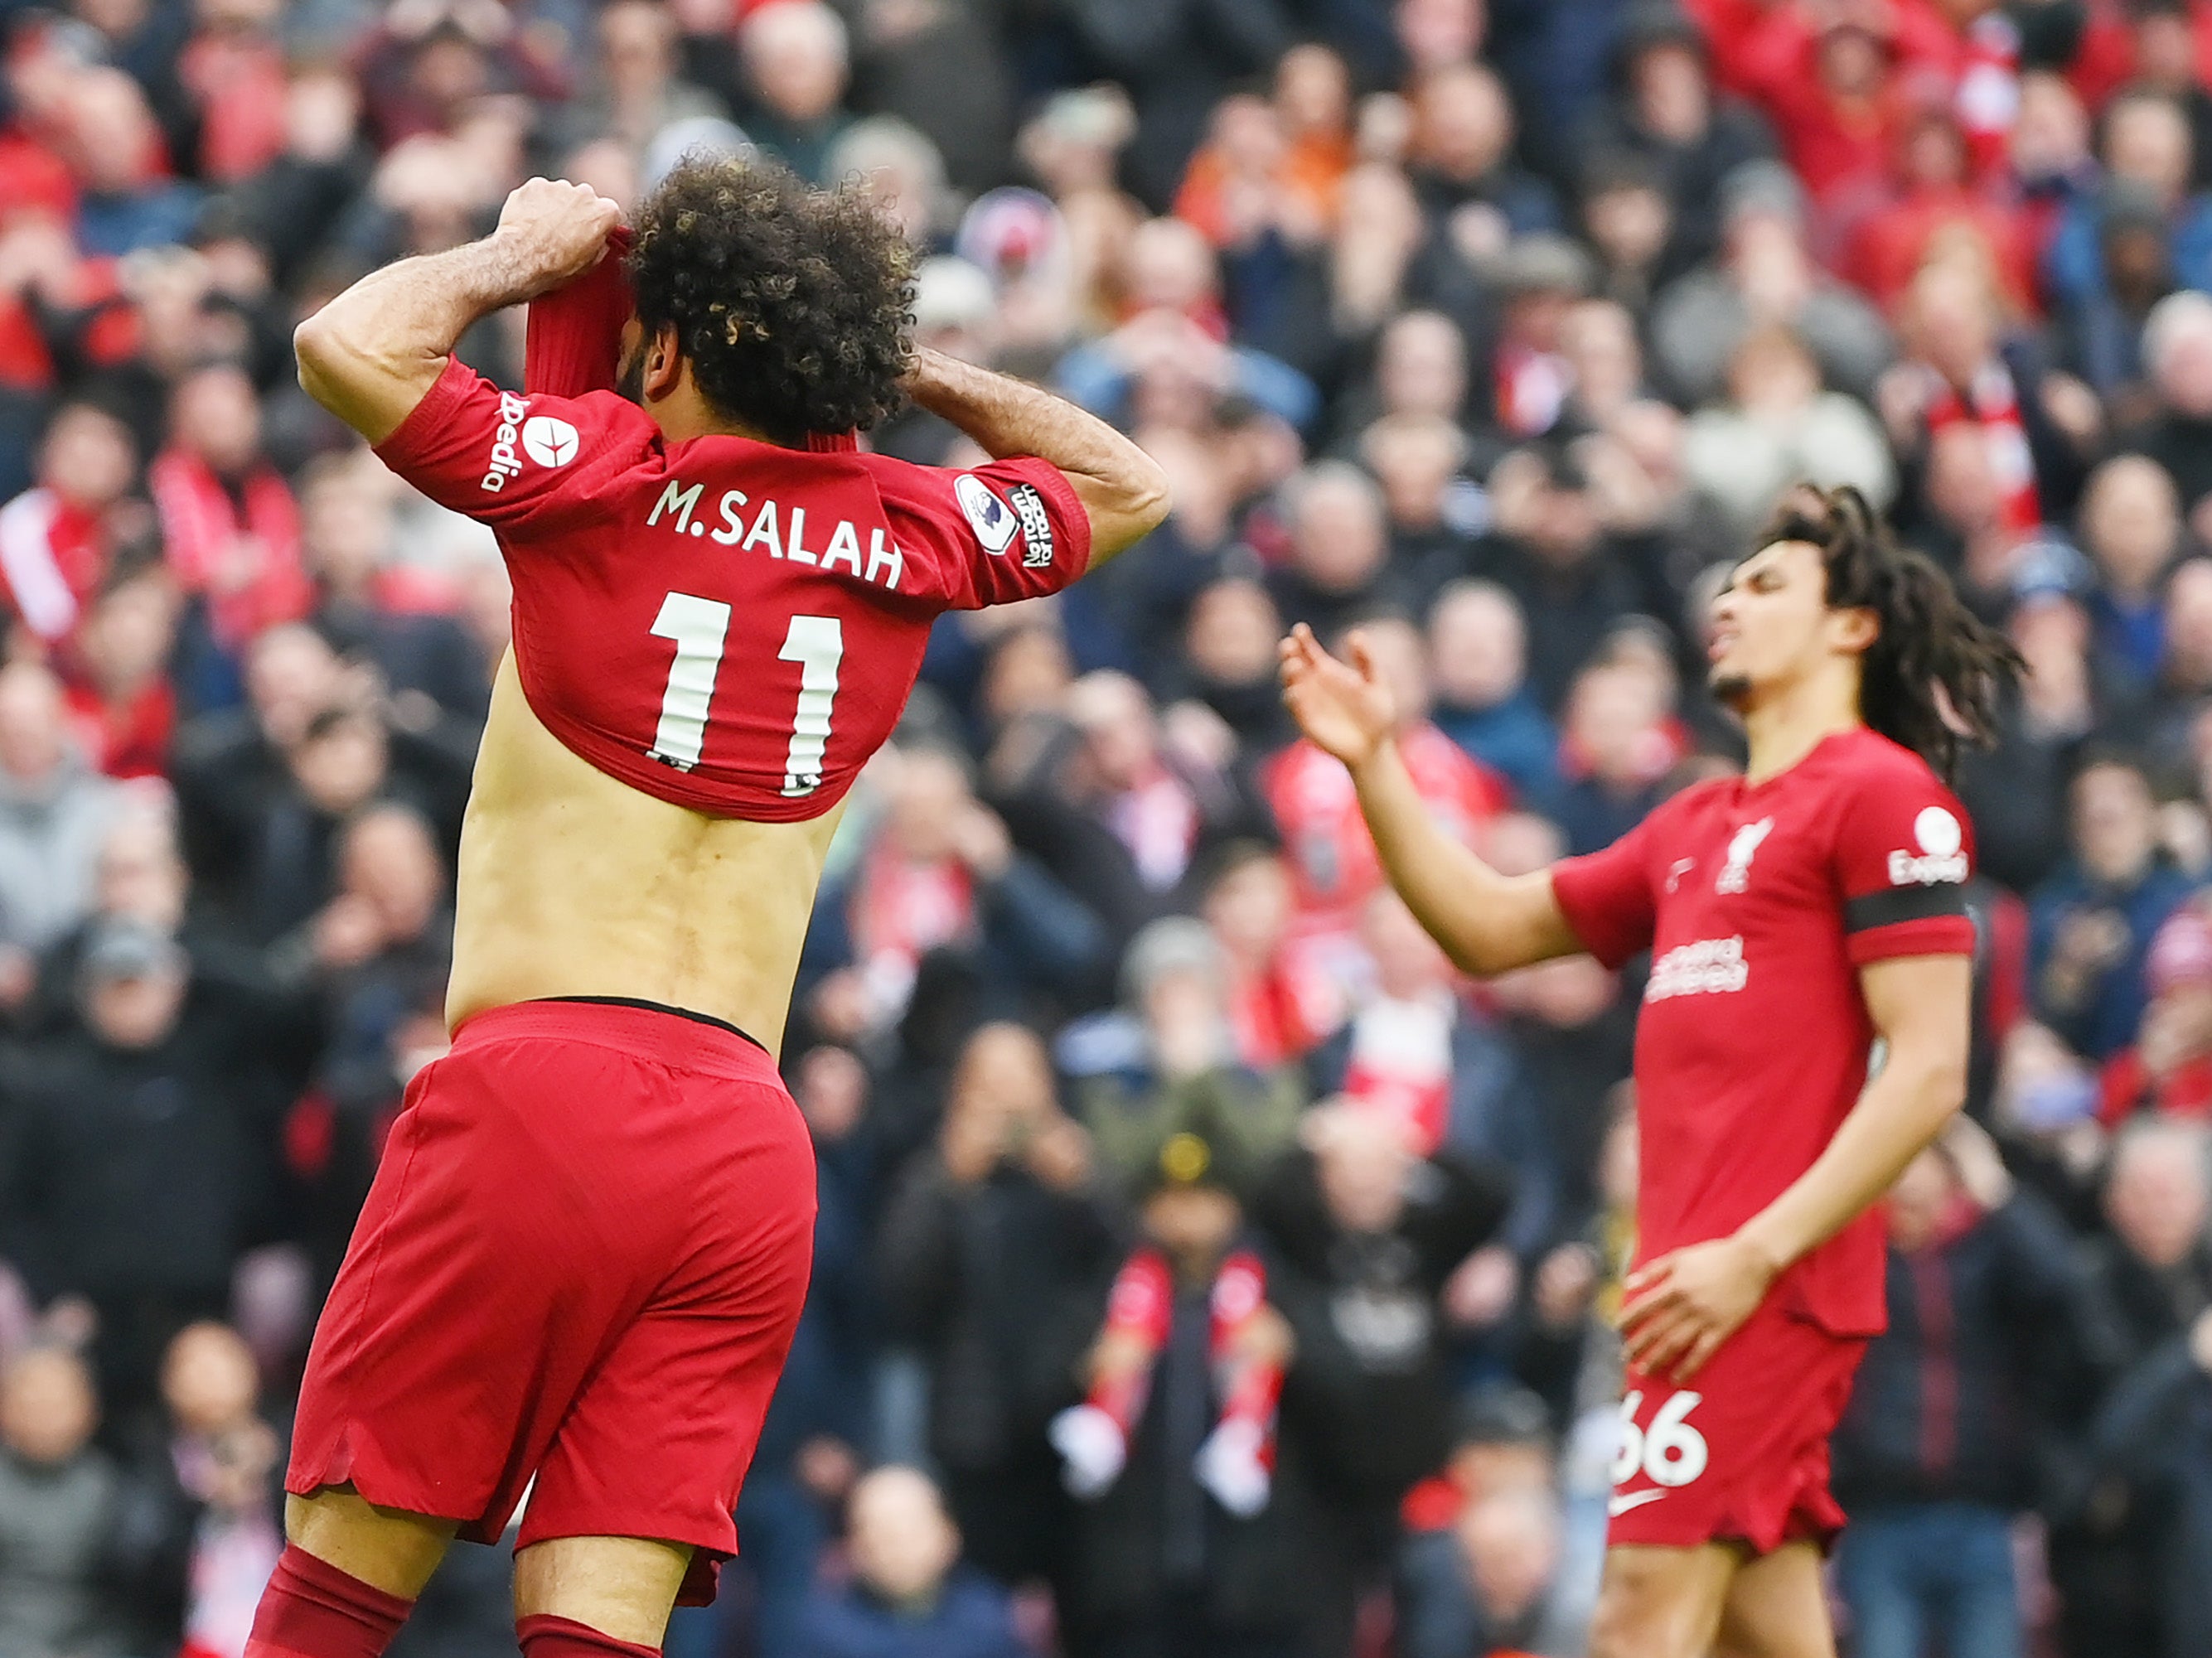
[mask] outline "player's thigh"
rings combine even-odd
[[[514,1606],[517,1619],[545,1614],[570,1619],[622,1641],[657,1648],[662,1645],[669,1618],[690,1565],[692,1547],[654,1540],[613,1536],[576,1536],[550,1539],[518,1550],[515,1561]]]
[[[372,1587],[406,1600],[416,1599],[439,1564],[456,1531],[455,1521],[374,1506],[349,1487],[325,1487],[308,1496],[288,1496],[285,1527],[289,1540],[308,1554]]]
[[[1808,1540],[1790,1542],[1764,1556],[1740,1565],[1729,1584],[1722,1611],[1717,1658],[1835,1658],[1836,1648],[1818,1549]]]
[[[1738,1568],[1739,1552],[1728,1545],[1708,1544],[1688,1548],[1630,1545],[1608,1547],[1589,1647],[1589,1658],[1705,1658],[1716,1638],[1731,1580]]]

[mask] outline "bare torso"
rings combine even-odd
[[[511,653],[499,667],[464,825],[458,869],[453,962],[446,1007],[449,1027],[490,1007],[550,996],[616,996],[646,999],[729,1021],[775,1052],[780,1048],[793,979],[827,850],[843,805],[809,822],[762,823],[709,817],[656,799],[611,778],[568,751],[539,721],[523,695]]]

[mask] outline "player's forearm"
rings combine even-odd
[[[1352,771],[1361,809],[1387,877],[1422,925],[1462,970],[1479,975],[1494,975],[1579,949],[1551,898],[1548,877],[1510,878],[1502,875],[1443,830],[1420,795],[1395,741],[1385,740],[1370,758]]]
[[[1824,1151],[1808,1169],[1738,1232],[1778,1272],[1833,1236],[1887,1193],[1912,1159],[1933,1140],[1964,1102],[1966,1077],[1963,1056],[1932,1048],[1923,1053],[1892,1051],[1877,1077],[1868,1086]]]
[[[1092,566],[1127,548],[1164,520],[1170,507],[1165,475],[1150,456],[1112,426],[1061,398],[1023,382],[927,349],[917,350],[906,386],[915,403],[953,424],[995,459],[1030,455],[1049,463],[1066,475],[1091,519]]]
[[[317,401],[374,443],[388,438],[437,380],[462,333],[489,313],[532,296],[540,274],[512,239],[497,234],[443,252],[402,260],[361,279],[297,326],[294,339],[301,385]]]

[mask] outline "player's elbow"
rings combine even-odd
[[[1173,507],[1168,474],[1156,460],[1139,451],[1131,469],[1132,475],[1126,486],[1128,500],[1124,513],[1136,528],[1136,537],[1150,533],[1165,521]]]
[[[329,319],[327,307],[301,320],[294,330],[293,343],[298,381],[303,391],[327,407],[331,389],[342,374],[342,366],[350,353],[338,330]]]

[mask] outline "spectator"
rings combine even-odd
[[[4,579],[8,605],[19,625],[40,640],[54,643],[70,637],[104,577],[118,518],[138,471],[136,440],[129,426],[97,404],[80,401],[57,410],[40,447],[35,485],[0,509],[0,579]]]
[[[1085,1130],[1060,1109],[1044,1047],[1033,1033],[1015,1025],[984,1025],[964,1045],[949,1090],[937,1145],[914,1159],[890,1196],[878,1233],[879,1277],[892,1338],[921,1351],[931,1370],[929,1450],[946,1481],[946,1497],[975,1564],[1007,1584],[1041,1576],[1061,1586],[1069,1580],[1067,1516],[1043,1432],[1052,1412],[1066,1403],[1086,1331],[1069,1324],[1069,1307],[1111,1272],[1111,1215],[1093,1187],[1094,1155]]]
[[[1680,755],[1671,716],[1672,680],[1630,659],[1600,659],[1582,670],[1569,696],[1562,739],[1564,783],[1553,810],[1574,854],[1601,850],[1634,828],[1662,798],[1663,782]]]
[[[1437,726],[1479,762],[1504,776],[1519,796],[1543,806],[1555,798],[1559,786],[1556,732],[1526,680],[1526,629],[1519,606],[1507,590],[1495,582],[1464,580],[1449,585],[1438,596],[1429,619],[1430,673],[1435,687]]]
[[[99,1413],[92,1381],[81,1360],[64,1350],[42,1347],[16,1357],[0,1375],[0,1646],[30,1658],[99,1658],[124,1652],[126,1636],[113,1600],[113,1530],[119,1495],[117,1472],[107,1456],[92,1445]]]
[[[260,412],[253,389],[241,368],[217,363],[196,370],[177,385],[171,413],[172,446],[156,457],[149,470],[149,483],[159,510],[166,555],[181,591],[205,604],[205,624],[218,648],[234,651],[271,623],[296,619],[308,608],[307,586],[301,568],[298,511],[289,488],[263,453]]]
[[[2131,446],[2158,462],[2176,483],[2185,510],[2200,542],[2206,539],[2203,501],[2212,494],[2212,465],[2204,440],[2212,435],[2212,300],[2194,290],[2172,295],[2154,307],[2143,328],[2143,350],[2155,399],[2154,412],[2128,440]]]
[[[859,863],[817,908],[816,950],[836,969],[817,997],[836,999],[839,1034],[855,1035],[893,1023],[906,1005],[924,957],[940,947],[970,952],[982,975],[1002,997],[1054,990],[1073,999],[1086,996],[1105,943],[1098,919],[1044,869],[1013,847],[1003,820],[974,798],[961,757],[947,750],[913,746],[897,752],[890,762],[885,822]]]
[[[1062,1067],[1076,1078],[1080,1117],[1097,1140],[1102,1161],[1118,1181],[1135,1177],[1170,1122],[1202,1121],[1211,1137],[1235,1144],[1241,1156],[1255,1163],[1289,1144],[1307,1095],[1296,1067],[1281,1063],[1249,1066],[1240,1056],[1231,998],[1231,969],[1227,951],[1203,923],[1170,916],[1150,925],[1133,940],[1123,965],[1124,1011],[1069,1027],[1060,1047]]]
[[[1079,1497],[1069,1643],[1075,1650],[1140,1657],[1244,1646],[1259,1650],[1342,1652],[1350,1640],[1353,1589],[1346,1515],[1323,1497],[1325,1458],[1356,1421],[1276,1302],[1275,1276],[1247,1232],[1239,1191],[1251,1176],[1237,1148],[1192,1124],[1165,1135],[1139,1173],[1139,1247],[1121,1266],[1109,1297],[1089,1297],[1095,1338],[1082,1364],[1090,1397],[1053,1425],[1069,1487]]]
[[[224,1048],[239,1033],[222,1023],[182,1023],[189,963],[175,943],[136,922],[114,920],[87,943],[80,975],[83,1031],[60,1042],[18,1100],[18,1142],[6,1211],[13,1242],[6,1251],[43,1297],[82,1296],[97,1313],[99,1368],[114,1415],[128,1427],[150,1403],[161,1351],[179,1328],[226,1310],[234,1263],[270,1217],[274,1091],[252,1056]]]
[[[1894,469],[1883,434],[1863,405],[1842,394],[1823,390],[1818,365],[1796,334],[1778,325],[1746,334],[1729,362],[1726,402],[1709,405],[1693,415],[1686,435],[1686,465],[1694,486],[1723,508],[1738,544],[1747,545],[1786,489],[1800,480],[1856,486],[1877,507],[1886,507],[1896,491]]]
[[[1474,1015],[1459,992],[1450,964],[1395,893],[1385,890],[1369,901],[1361,938],[1374,969],[1374,985],[1355,999],[1343,1027],[1311,1056],[1308,1066],[1316,1096],[1351,1102],[1398,1123],[1415,1156],[1449,1153],[1468,1163],[1511,1169],[1511,1205],[1498,1230],[1505,1247],[1525,1259],[1548,1240],[1558,1220],[1559,1174],[1544,1129],[1509,1044]]]
[[[1838,1568],[1858,1649],[1869,1658],[1919,1658],[1933,1637],[1961,1658],[2002,1658],[2027,1649],[2011,1540],[2014,1520],[2043,1497],[2062,1436],[2081,1429],[2095,1392],[2096,1322],[2062,1225],[2031,1195],[2016,1191],[1986,1136],[1963,1120],[1905,1169],[1888,1199],[1890,1327],[1871,1345],[1834,1444],[1837,1491],[1853,1517]]]
[[[2118,96],[2105,112],[2103,155],[2109,183],[2100,195],[2075,202],[2058,222],[2045,258],[2045,276],[2052,294],[2063,302],[2080,304],[2097,295],[2106,284],[2105,260],[2100,257],[2099,238],[2109,231],[2105,221],[2118,204],[2120,187],[2131,186],[2142,192],[2165,225],[2169,270],[2182,286],[2201,288],[2212,280],[2212,202],[2191,191],[2194,146],[2187,115],[2173,100],[2146,88]]]
[[[63,689],[50,671],[28,662],[0,667],[0,940],[15,955],[17,979],[25,961],[73,927],[90,907],[99,840],[117,805],[114,786],[92,771],[70,740]]]
[[[1722,194],[1722,244],[1717,257],[1662,292],[1650,319],[1656,361],[1674,391],[1692,404],[1710,401],[1723,384],[1725,371],[1744,335],[1759,322],[1779,322],[1795,330],[1819,361],[1825,383],[1863,399],[1892,355],[1887,330],[1869,304],[1816,269],[1804,240],[1802,192],[1789,173],[1772,163],[1750,163],[1729,175]]]
[[[2143,962],[2155,929],[2189,893],[2188,878],[2160,859],[2150,786],[2137,765],[2117,756],[2095,758],[2071,782],[2068,860],[2036,893],[2032,902],[2031,995],[2039,1017],[2086,1055],[2100,1060],[2129,1043],[2144,1011]]]
[[[2164,577],[2180,550],[2181,525],[2178,500],[2170,478],[2156,465],[2140,456],[2122,455],[2104,462],[2090,477],[2081,502],[2081,544],[2094,562],[2100,580],[2089,600],[2101,665],[2120,690],[2140,692],[2154,678],[2164,651],[2162,590]]]
[[[1330,1458],[1342,1493],[1354,1503],[1364,1536],[1382,1531],[1414,1482],[1443,1462],[1449,1447],[1450,1335],[1442,1303],[1446,1281],[1497,1232],[1510,1193],[1509,1165],[1448,1147],[1420,1151],[1421,1139],[1403,1116],[1368,1101],[1348,1099],[1320,1106],[1306,1119],[1302,1147],[1279,1161],[1254,1196],[1254,1219],[1281,1258],[1279,1294],[1317,1375],[1328,1365],[1351,1402],[1356,1424]]]
[[[1584,155],[1627,152],[1651,163],[1668,201],[1676,247],[1693,261],[1709,256],[1718,245],[1722,182],[1739,167],[1771,155],[1771,139],[1759,115],[1713,88],[1704,34],[1689,17],[1662,3],[1633,9],[1614,44],[1614,95],[1611,106],[1592,120],[1581,145]]]
[[[185,1327],[167,1346],[160,1375],[167,1431],[147,1437],[131,1470],[131,1500],[136,1511],[124,1530],[131,1552],[131,1600],[143,1650],[182,1641],[186,1650],[211,1658],[242,1658],[258,1597],[283,1546],[276,1496],[277,1442],[258,1410],[259,1382],[252,1354],[234,1329],[205,1321]]]
[[[167,674],[175,639],[178,604],[174,585],[158,562],[136,561],[112,568],[80,628],[65,694],[77,747],[100,772],[117,779],[159,778],[163,771],[177,720],[177,698]]]
[[[1261,1073],[1304,1059],[1340,1017],[1339,987],[1301,979],[1294,973],[1288,947],[1293,898],[1291,873],[1277,850],[1255,841],[1229,844],[1216,860],[1200,908],[1225,963],[1235,1054],[1243,1064]]]
[[[961,1539],[933,1483],[917,1470],[893,1467],[875,1470],[856,1484],[849,1503],[848,1546],[854,1580],[839,1592],[817,1591],[805,1612],[795,1650],[807,1658],[1015,1658],[1027,1650],[1018,1637],[1005,1593],[971,1567],[960,1566]]]
[[[2094,1239],[2087,1251],[2095,1299],[2112,1322],[2114,1355],[2133,1371],[2187,1336],[2212,1303],[2212,1242],[2208,1242],[2207,1221],[2212,1212],[2203,1136],[2192,1126],[2150,1120],[2129,1127],[2113,1145],[2102,1204],[2109,1235]],[[2052,1576],[2061,1595],[2061,1638],[2067,1651],[2168,1651],[2159,1582],[2172,1518],[2166,1474],[2154,1464],[2108,1461],[2088,1469],[2077,1503],[2059,1515],[2051,1542]],[[2092,1428],[2090,1452],[2109,1441],[2102,1424]]]

